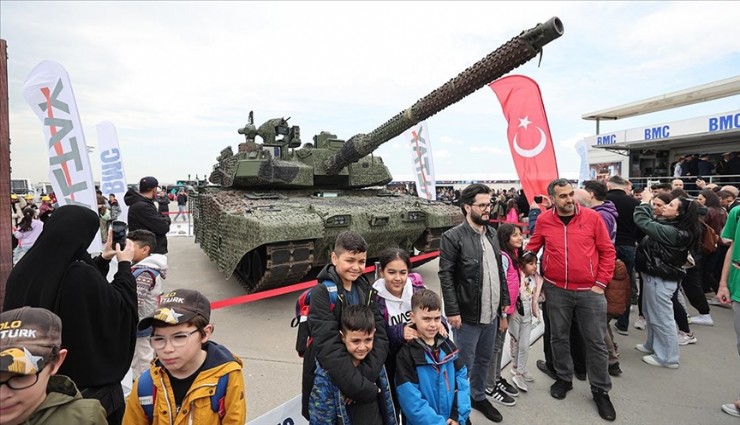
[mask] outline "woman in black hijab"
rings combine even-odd
[[[133,243],[129,241],[123,250],[112,248],[110,236],[101,254],[93,260],[86,251],[99,229],[98,214],[82,206],[69,205],[58,208],[45,225],[43,231],[33,246],[11,271],[7,281],[3,311],[26,306],[41,307],[51,310],[61,318],[63,323],[62,346],[70,351],[59,373],[70,377],[77,385],[85,397],[98,399],[106,410],[109,424],[120,424],[124,409],[123,395],[120,383],[130,367],[135,345],[135,329],[138,321],[137,298],[134,278],[131,272],[131,262],[133,258]],[[110,284],[106,279],[110,261],[115,256],[118,261],[118,271]]]

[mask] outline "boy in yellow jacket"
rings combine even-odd
[[[153,330],[149,341],[157,356],[149,369],[136,380],[128,400],[123,421],[123,425],[172,424],[215,424],[244,425],[246,418],[246,408],[242,370],[242,361],[223,346],[209,340],[214,327],[210,322],[210,302],[196,290],[178,289],[163,296],[160,306],[149,316],[141,320],[138,326],[140,330],[152,326]]]

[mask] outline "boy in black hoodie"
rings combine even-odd
[[[336,383],[342,393],[359,407],[364,404],[376,401],[379,390],[376,384],[388,352],[388,342],[383,319],[378,310],[375,300],[375,292],[363,274],[367,257],[367,244],[360,234],[352,231],[346,231],[338,234],[331,257],[331,263],[326,265],[317,278],[320,283],[312,289],[308,322],[309,332],[313,339],[304,354],[302,393],[302,414],[308,420],[308,400],[314,381],[314,373],[317,359],[328,373],[332,381]],[[369,305],[375,317],[376,329],[372,350],[359,366],[355,367],[340,337],[341,317],[343,307],[356,304]],[[330,302],[329,287],[337,292],[335,306]]]

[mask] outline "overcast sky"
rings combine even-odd
[[[595,132],[595,123],[581,119],[582,114],[734,76],[740,74],[740,2],[406,2],[119,2],[52,2],[0,1],[0,37],[7,40],[12,176],[36,181],[48,181],[48,163],[41,123],[22,97],[22,86],[32,68],[44,59],[60,63],[69,72],[88,146],[97,146],[96,123],[108,119],[116,125],[129,183],[144,175],[155,175],[163,183],[210,172],[220,149],[244,140],[236,131],[246,123],[249,110],[254,110],[256,124],[275,117],[291,117],[289,124],[301,126],[303,142],[324,129],[346,139],[355,134],[368,132],[526,29],[557,15],[562,19],[566,34],[545,47],[540,68],[535,59],[512,72],[534,78],[541,87],[561,174],[576,176],[579,164],[573,144]],[[506,139],[506,123],[494,93],[485,87],[428,120],[437,175],[487,173],[495,177],[515,174]],[[602,131],[612,131],[739,109],[739,96],[635,118],[602,124]],[[411,176],[412,165],[404,141],[397,137],[377,150],[395,176]],[[101,178],[95,150],[90,156],[95,180]]]

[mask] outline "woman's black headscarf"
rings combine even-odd
[[[5,299],[3,306],[4,311],[25,306],[42,307],[53,311],[59,290],[59,285],[69,265],[77,261],[83,261],[92,264],[92,259],[86,251],[99,229],[99,219],[97,214],[88,208],[74,205],[59,207],[45,224],[42,232],[33,246],[11,271],[7,281]]]

